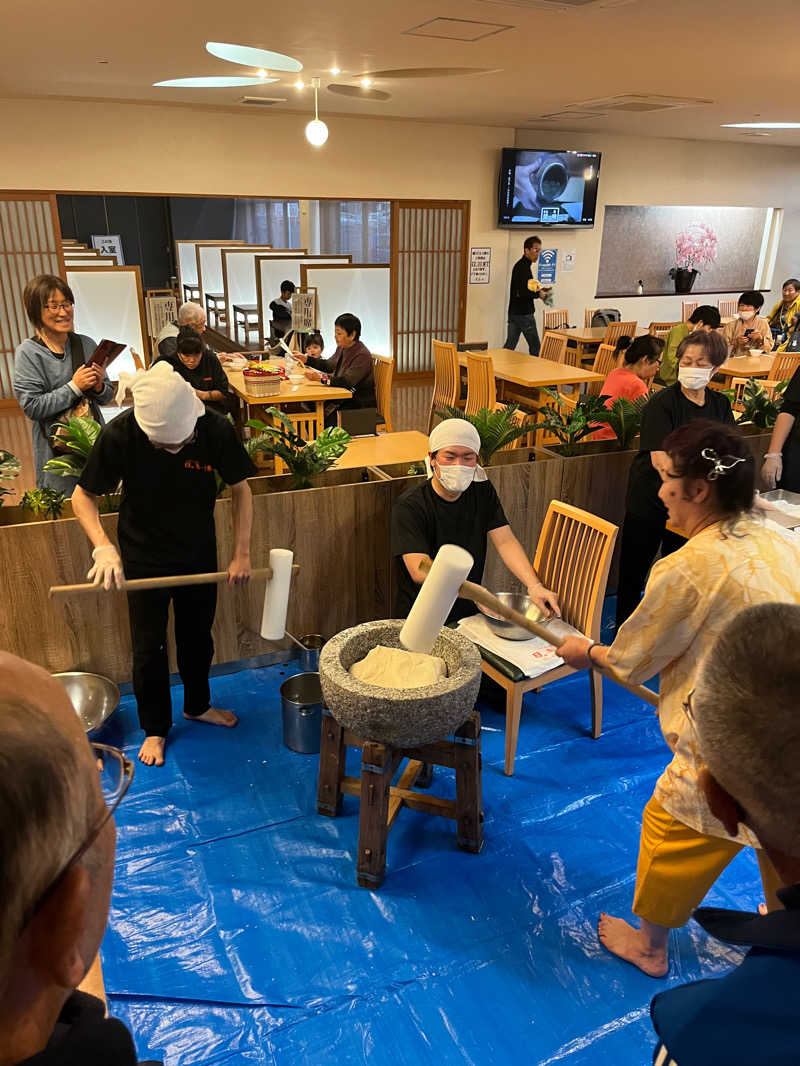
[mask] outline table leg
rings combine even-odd
[[[316,423],[318,427],[318,432],[322,432],[324,428],[325,415],[324,402],[320,400],[316,402],[315,409]]]

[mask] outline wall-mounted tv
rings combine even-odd
[[[543,150],[503,148],[498,191],[499,201],[498,226],[548,227],[590,227],[594,226],[601,152]]]

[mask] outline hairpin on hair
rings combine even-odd
[[[747,461],[745,457],[735,457],[731,455],[720,457],[713,448],[704,448],[701,453],[701,457],[707,461],[713,463],[713,466],[706,476],[706,480],[713,481],[726,474],[739,464]]]

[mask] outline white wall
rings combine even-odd
[[[595,298],[604,206],[610,204],[769,206],[784,208],[783,228],[774,271],[772,292],[764,295],[767,306],[779,298],[782,280],[800,273],[800,199],[797,192],[797,177],[800,170],[800,149],[772,148],[763,145],[633,138],[625,136],[517,130],[516,146],[602,151],[597,219],[592,230],[512,230],[506,273],[508,281],[513,263],[521,256],[524,237],[538,231],[546,247],[559,248],[559,264],[553,306],[569,310],[571,324],[582,326],[585,306],[608,306],[620,308],[623,320],[637,320],[640,324],[681,319],[681,296],[624,299],[617,297]],[[564,273],[562,265],[564,249],[575,248],[577,257],[574,272]],[[718,295],[691,295],[685,298],[716,305]],[[702,288],[702,274],[695,284]],[[725,297],[739,294],[718,294]]]

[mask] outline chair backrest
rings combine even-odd
[[[394,359],[372,353],[373,374],[375,387],[377,409],[382,418],[387,432],[392,432],[391,419],[391,392],[394,367]]]
[[[772,366],[768,376],[770,380],[779,383],[783,381],[790,380],[800,365],[800,354],[784,352],[780,352],[775,355]]]
[[[549,505],[537,545],[534,568],[543,584],[558,595],[564,621],[594,640],[599,640],[603,602],[618,527],[596,515],[554,499]]]
[[[545,332],[542,339],[539,356],[541,358],[560,363],[566,362],[567,338],[558,334],[550,332]]]
[[[618,358],[615,345],[602,343],[598,348],[594,361],[592,369],[594,373],[602,374],[604,380],[617,366]],[[588,388],[590,395],[600,395],[603,382],[590,382]]]
[[[637,321],[629,321],[625,322],[619,321],[608,324],[606,328],[602,343],[615,345],[620,337],[624,335],[629,336],[632,340],[636,335]]]
[[[667,337],[672,328],[680,323],[674,321],[664,322],[652,321],[649,326],[648,331],[649,334],[666,340]]]
[[[590,328],[592,324],[593,317],[597,310],[597,308],[586,308],[584,315],[584,328]]]
[[[621,313],[618,309],[612,308],[598,308],[594,310],[589,326],[591,327],[606,326],[613,322],[621,322]]]
[[[727,317],[736,316],[738,309],[738,299],[732,299],[722,300],[718,300],[718,309],[721,317]]]
[[[496,403],[496,386],[491,356],[468,352],[466,356],[467,368],[467,396],[465,408],[465,413],[473,415],[482,409],[494,410]]]
[[[543,324],[544,330],[556,329],[568,326],[568,310],[545,310],[543,317]]]
[[[432,342],[434,366],[434,381],[433,406],[455,406],[460,393],[460,377],[457,353],[455,344],[434,339]]]
[[[684,301],[682,303],[682,322],[688,322],[689,318],[698,307],[698,301]]]

